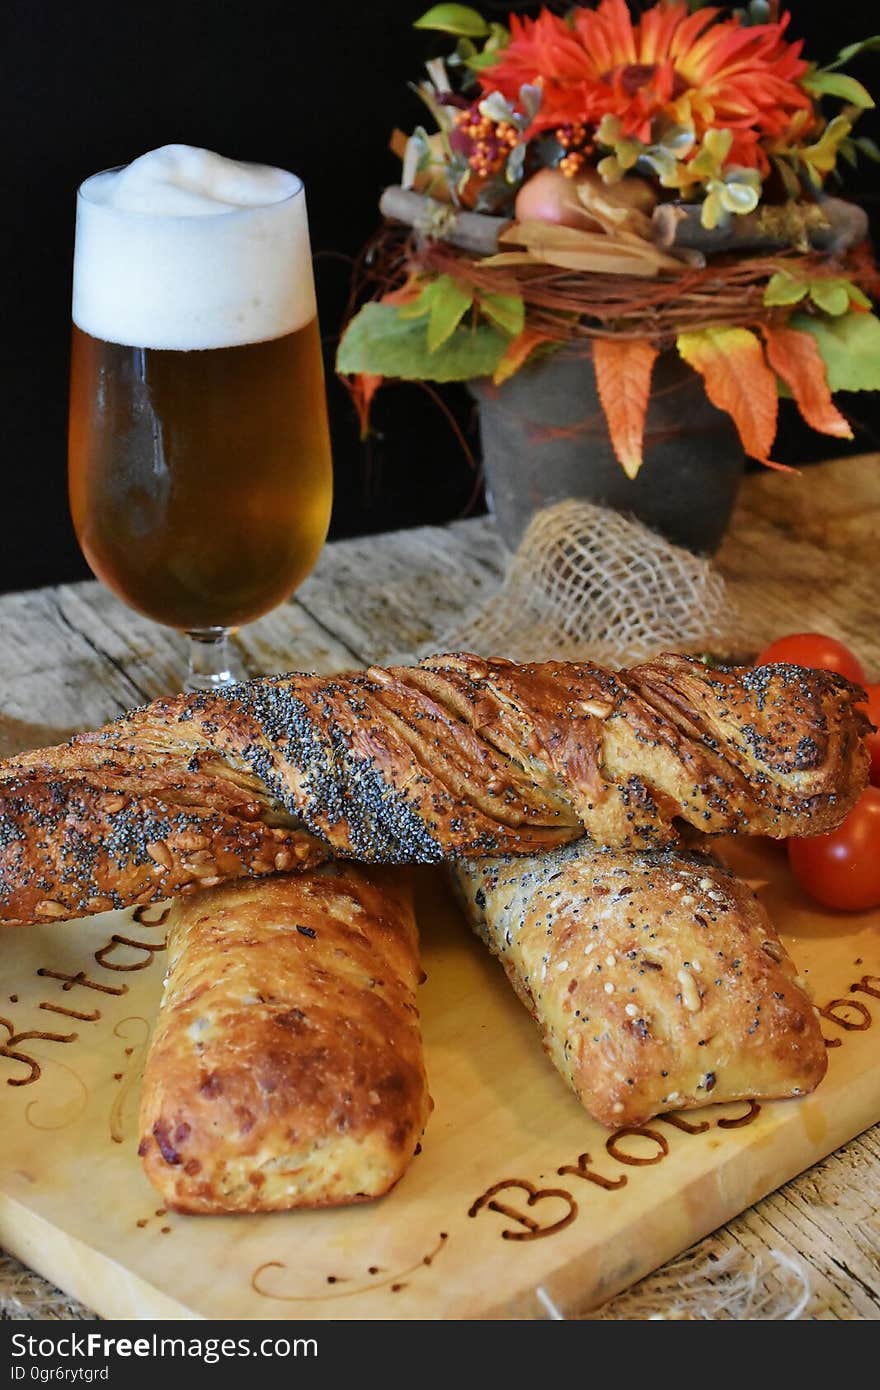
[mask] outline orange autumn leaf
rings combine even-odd
[[[362,442],[368,438],[370,430],[370,415],[373,398],[384,380],[384,376],[364,372],[358,373],[348,380],[347,384],[358,419],[360,438]],[[413,273],[408,276],[405,282],[396,289],[388,292],[381,297],[380,303],[401,306],[418,299],[421,289],[417,274]]]
[[[361,442],[365,441],[369,435],[369,422],[372,400],[384,379],[381,375],[359,373],[350,380],[349,387],[350,394],[358,417]]]
[[[746,328],[732,327],[682,333],[676,338],[680,356],[703,377],[708,398],[718,408],[727,412],[733,420],[746,453],[766,464],[773,465],[768,456],[776,433],[778,406],[776,379],[765,360],[761,341]]]
[[[527,327],[513,338],[498,362],[493,375],[494,384],[499,385],[506,381],[521,368],[535,347],[551,340],[542,331]]]
[[[658,352],[648,341],[596,338],[593,347],[593,361],[600,400],[605,414],[614,451],[629,478],[634,480],[643,462],[643,440],[653,365]]]
[[[769,364],[790,389],[800,412],[807,424],[817,431],[840,438],[853,439],[853,433],[846,419],[835,407],[827,380],[826,368],[813,335],[788,327],[763,327]]]
[[[409,138],[404,131],[396,127],[392,132],[389,142],[389,150],[402,160],[405,156],[407,143]]]

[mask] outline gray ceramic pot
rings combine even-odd
[[[596,501],[633,515],[677,544],[695,552],[712,553],[719,547],[732,513],[744,467],[743,449],[729,417],[708,402],[701,380],[673,351],[660,356],[655,364],[645,437],[645,461],[635,481],[628,479],[614,456],[597,392],[591,358],[558,352],[517,373],[500,388],[485,380],[470,383],[478,402],[487,498],[505,544],[515,549],[535,510],[571,496]]]

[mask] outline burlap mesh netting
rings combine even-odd
[[[502,587],[487,604],[444,637],[445,650],[465,649],[486,656],[502,653],[514,660],[591,660],[614,667],[628,665],[663,650],[729,654],[742,645],[741,621],[723,578],[707,560],[675,546],[634,519],[589,502],[570,499],[537,512],[511,561]]]

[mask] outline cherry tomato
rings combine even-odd
[[[868,696],[865,707],[870,722],[877,727],[878,731],[867,735],[865,741],[870,757],[870,781],[874,784],[880,786],[880,684],[869,684],[865,686]]]
[[[880,788],[869,786],[862,794],[855,807],[836,830],[820,836],[788,840],[789,861],[796,877],[809,894],[825,906],[842,910],[861,911],[880,905]]]
[[[833,638],[817,633],[800,633],[777,639],[761,652],[755,664],[786,663],[812,668],[824,669],[836,672],[857,684],[864,685],[866,678],[864,670],[858,660],[845,645]]]

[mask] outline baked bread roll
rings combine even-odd
[[[784,665],[711,670],[691,658],[668,656],[616,674],[588,664],[523,664],[444,655],[411,667],[327,677],[299,675],[260,679],[224,691],[162,700],[66,745],[0,763],[0,921],[8,924],[78,915],[168,895],[210,881],[313,863],[322,852],[373,862],[431,862],[458,856],[536,853],[579,839],[586,829],[597,842],[630,850],[675,842],[677,817],[706,832],[739,831],[779,836],[830,829],[850,810],[867,775],[866,716],[855,707],[863,693],[836,674]],[[201,845],[193,854],[178,836],[191,832]]]
[[[607,1127],[637,1126],[659,1113],[737,1099],[797,1096],[812,1091],[826,1073],[826,1051],[815,1011],[762,905],[748,886],[708,857],[679,850],[630,854],[600,849],[586,840],[542,857],[476,861],[457,865],[452,872],[474,930],[500,960],[513,987],[538,1024],[546,1052],[587,1110]]]
[[[421,972],[409,884],[393,871],[334,865],[313,873],[231,884],[177,901],[171,911],[166,985],[146,1065],[140,1112],[140,1152],[147,1175],[169,1207],[191,1213],[252,1212],[349,1204],[381,1196],[399,1180],[411,1161],[430,1110],[415,995]]]

